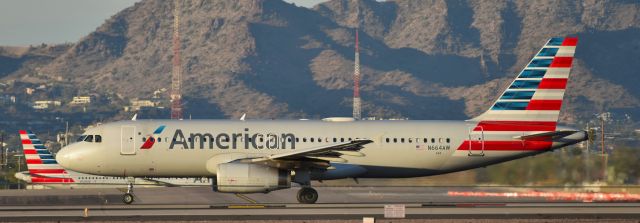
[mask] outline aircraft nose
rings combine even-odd
[[[85,163],[85,159],[88,154],[84,154],[88,151],[82,149],[80,145],[76,144],[73,144],[66,146],[62,149],[56,154],[56,160],[60,165],[66,169],[79,172],[87,172],[87,163]]]
[[[58,163],[59,164],[66,169],[72,169],[72,167],[70,164],[74,162],[72,162],[73,158],[73,152],[70,150],[73,150],[70,145],[63,147],[56,155],[56,158],[55,158]]]

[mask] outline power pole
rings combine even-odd
[[[0,160],[2,161],[6,160],[4,158],[6,155],[4,148],[4,134],[2,131],[0,134],[0,153],[2,153],[1,157],[0,155]],[[2,164],[3,167],[7,165],[6,164],[8,163],[4,162]]]
[[[589,124],[589,122],[587,122],[587,128],[586,126],[587,132],[587,137],[589,137],[589,138],[586,142],[586,148],[584,164],[585,172],[584,178],[584,182],[590,182],[589,163],[590,144],[593,139],[591,137],[591,130]]]
[[[181,48],[180,39],[179,27],[180,21],[180,0],[174,0],[174,9],[173,13],[174,17],[173,44],[173,66],[171,82],[171,91],[170,95],[171,103],[171,119],[178,119],[178,120],[183,118],[182,110],[181,93],[181,71],[180,48]]]
[[[605,132],[604,128],[605,124],[605,119],[604,114],[602,114],[600,115],[601,125],[601,145],[602,165],[602,180],[606,182],[607,178],[607,156],[605,152]]]

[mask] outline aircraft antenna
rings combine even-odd
[[[353,74],[354,82],[353,105],[353,117],[356,121],[361,119],[361,110],[360,85],[360,70],[359,49],[359,45],[358,28],[356,28],[355,37],[355,55],[354,76]]]
[[[180,42],[179,23],[180,25],[180,0],[174,0],[174,9],[173,14],[174,18],[173,31],[173,64],[171,83],[171,91],[170,95],[171,105],[171,119],[178,119],[178,120],[183,118],[182,110],[181,83],[181,77]]]

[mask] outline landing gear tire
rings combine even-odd
[[[299,202],[300,203],[307,204],[311,204],[315,203],[318,199],[318,194],[316,190],[310,187],[304,187],[300,189],[297,194],[297,199]]]
[[[123,196],[123,202],[126,204],[130,204],[134,202],[134,198],[133,194],[129,193],[125,193]]]

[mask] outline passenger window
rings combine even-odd
[[[161,142],[161,137],[158,137],[158,142]]]
[[[307,141],[305,136],[304,138],[303,136],[303,142],[306,142]]]
[[[146,138],[144,136],[142,139],[143,144],[145,141],[146,143]]]
[[[389,143],[390,142],[389,138],[386,138],[386,143]]]
[[[428,139],[427,138],[423,138],[423,142],[426,143],[428,142]]]
[[[310,142],[314,142],[314,138],[310,138]]]
[[[397,138],[394,138],[393,141],[395,143],[397,143]]]
[[[404,143],[405,141],[405,139],[403,138],[401,138],[401,143]]]
[[[297,136],[295,139],[296,142],[299,142],[299,138]]]
[[[89,135],[83,140],[86,142],[93,142],[93,135]]]
[[[101,135],[95,135],[95,142],[98,143],[102,142],[102,138]]]
[[[333,141],[334,143],[337,142],[337,138],[333,138]]]
[[[435,138],[431,138],[431,143],[435,143]]]
[[[322,139],[320,138],[318,138],[317,142],[322,142]]]
[[[344,138],[340,138],[340,141],[343,142],[344,142]]]
[[[449,143],[450,143],[450,138],[446,138],[446,142]]]

